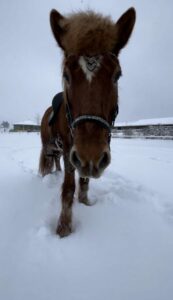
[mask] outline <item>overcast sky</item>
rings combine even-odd
[[[34,120],[36,115],[42,116],[45,110],[50,104],[54,95],[62,89],[61,70],[61,62],[62,56],[61,52],[56,45],[51,32],[49,22],[49,13],[52,8],[59,10],[62,14],[71,12],[72,10],[85,9],[89,8],[107,15],[111,15],[112,19],[116,21],[125,10],[132,6],[136,7],[137,15],[137,19],[134,32],[128,45],[120,54],[120,59],[123,75],[119,82],[119,89],[120,111],[118,121],[125,121],[136,120],[144,118],[173,117],[173,0],[138,0],[134,1],[126,0],[48,0],[17,0],[13,1],[9,0],[0,0],[0,124],[4,119],[12,122],[21,121],[29,119]]]

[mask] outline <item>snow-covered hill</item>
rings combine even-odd
[[[75,198],[74,210],[74,232],[69,237],[62,239],[55,235],[55,230],[60,207],[61,184],[63,179],[63,172],[59,174],[52,174],[42,179],[37,173],[40,147],[40,138],[37,133],[0,134],[0,277],[0,300],[103,300],[107,299],[112,300],[159,300],[172,299],[173,295],[173,179],[173,141],[128,140],[112,139],[112,163],[99,180],[91,180],[90,189],[90,198],[97,203],[90,208],[79,204]]]

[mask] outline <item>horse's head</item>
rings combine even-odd
[[[115,24],[108,18],[92,12],[73,14],[66,18],[53,9],[50,15],[50,21],[52,30],[55,38],[59,45],[64,50],[64,60],[63,69],[65,98],[69,115],[69,124],[73,132],[73,145],[71,149],[70,158],[71,162],[78,170],[81,177],[99,177],[104,169],[110,164],[110,150],[109,146],[110,136],[110,130],[118,105],[118,80],[121,75],[121,69],[118,58],[119,52],[127,43],[133,29],[135,21],[135,10],[132,8],[125,12]]]

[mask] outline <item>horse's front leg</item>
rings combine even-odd
[[[60,163],[61,153],[57,153],[55,157],[55,161],[56,171],[61,171],[61,167]]]
[[[69,155],[64,155],[65,175],[64,182],[62,188],[62,206],[57,228],[57,233],[60,237],[64,237],[69,235],[72,231],[72,208],[75,186],[74,169],[69,160]]]
[[[89,178],[84,178],[80,177],[79,180],[79,192],[78,196],[79,202],[84,204],[87,205],[91,205],[91,204],[88,198],[88,194],[89,182]]]

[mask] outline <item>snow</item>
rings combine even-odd
[[[146,125],[173,125],[173,117],[170,117],[166,118],[162,118],[148,119],[144,119],[131,122],[119,122],[115,123],[116,128],[117,127],[126,126],[134,126],[141,125],[139,126]]]
[[[17,122],[13,125],[32,125],[36,126],[39,125],[35,122],[31,120],[26,120],[22,122]]]
[[[155,300],[172,299],[173,295],[173,186],[172,181],[173,159],[173,141],[129,139],[112,139],[111,145],[112,151],[112,163],[99,180],[91,180],[89,196],[96,203],[91,207],[87,207],[75,201],[73,209],[73,221],[74,231],[69,237],[62,239],[55,235],[55,230],[60,209],[61,184],[63,180],[63,172],[59,174],[52,174],[42,178],[37,174],[40,145],[40,138],[38,133],[5,133],[0,135],[0,237],[0,299],[7,300],[50,300],[103,300],[107,299],[112,300]]]

